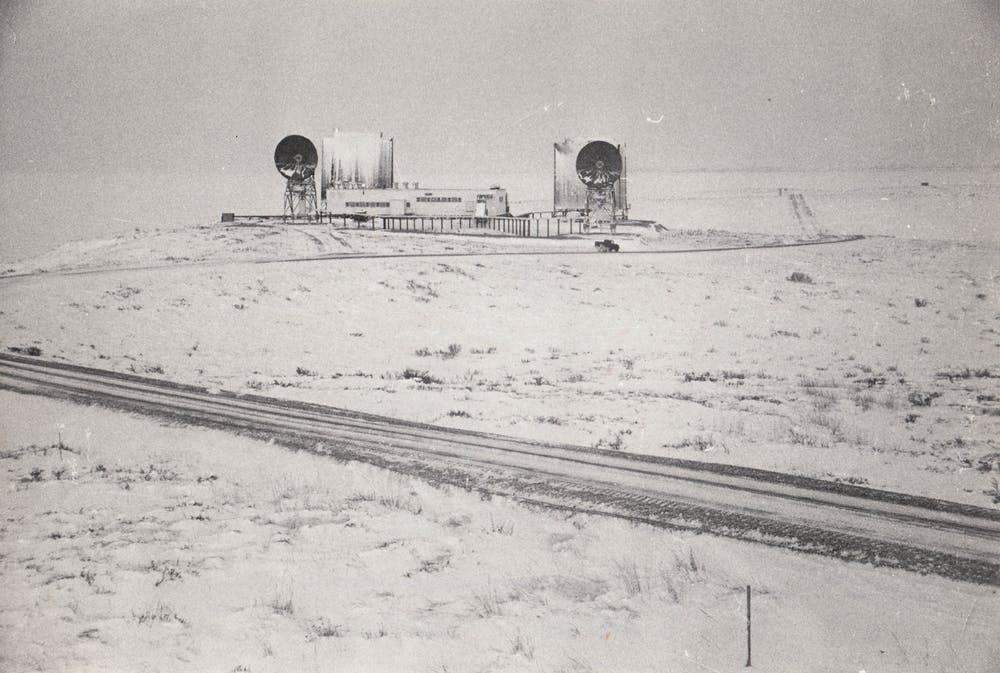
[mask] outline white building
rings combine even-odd
[[[334,215],[364,214],[368,215],[463,216],[496,216],[508,213],[507,192],[498,186],[481,189],[420,189],[418,183],[398,183],[394,181],[393,138],[387,138],[381,133],[342,132],[338,129],[329,137],[322,138],[320,211]]]
[[[336,215],[344,214],[438,216],[497,216],[509,213],[507,191],[496,185],[487,189],[426,189],[415,186],[411,189],[405,182],[402,188],[398,185],[391,189],[329,189],[326,193],[324,212]]]

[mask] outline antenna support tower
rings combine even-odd
[[[304,182],[287,179],[286,184],[283,212],[283,221],[290,217],[294,220],[298,216],[304,215],[308,219],[314,218],[318,210],[317,205],[315,183],[311,180]]]

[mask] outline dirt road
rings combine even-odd
[[[1000,585],[1000,512],[962,504],[753,469],[645,456],[574,446],[537,443],[501,436],[422,424],[341,409],[254,396],[240,396],[129,375],[30,358],[1,355],[0,387],[24,393],[46,395],[224,429],[343,459],[360,460],[427,479],[548,507],[600,513],[661,526],[699,531],[852,560],[902,568],[985,584]]]

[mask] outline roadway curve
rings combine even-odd
[[[621,517],[658,526],[699,531],[841,558],[1000,586],[1000,511],[945,501],[741,467],[629,454],[567,445],[546,444],[497,435],[434,426],[336,408],[256,396],[209,392],[202,388],[34,358],[0,355],[0,388],[72,400],[227,430],[340,459],[359,460],[426,479],[544,506]]]
[[[170,270],[179,268],[317,262],[346,262],[358,260],[434,258],[438,259],[524,256],[547,257],[590,255],[599,254],[591,247],[578,250],[545,250],[540,248],[531,250],[438,252],[368,253],[326,253],[308,256],[234,259],[206,259],[183,262],[159,263],[136,266],[114,266],[41,270],[20,273],[0,274],[0,282],[45,277],[89,275],[141,271]],[[807,247],[855,242],[867,238],[861,235],[832,236],[795,242],[736,246],[724,246],[697,248],[626,250],[615,253],[619,255],[667,255],[713,253]]]

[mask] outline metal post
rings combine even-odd
[[[747,647],[747,658],[746,667],[751,667],[751,589],[750,585],[746,585],[746,625]]]

